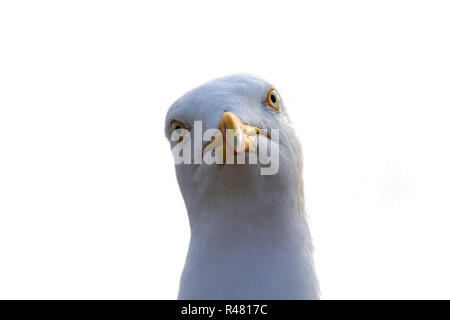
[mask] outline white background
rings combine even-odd
[[[188,90],[208,80],[231,73],[253,73],[274,83],[285,101],[304,147],[306,201],[316,248],[315,255],[323,298],[450,298],[449,108],[450,104],[450,5],[445,1],[176,1],[2,1],[0,5],[0,298],[121,298],[154,299],[175,298],[189,238],[187,215],[175,178],[170,149],[163,133],[165,114],[171,103]]]

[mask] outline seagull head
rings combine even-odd
[[[188,92],[172,104],[166,116],[165,133],[174,154],[183,158],[182,162],[176,164],[176,172],[179,185],[188,208],[199,204],[217,206],[219,202],[233,202],[248,201],[249,197],[254,201],[276,199],[282,194],[302,194],[301,177],[302,160],[300,144],[291,125],[281,96],[274,85],[254,76],[246,75],[232,75],[208,82]],[[205,158],[220,160],[212,163],[206,163]]]

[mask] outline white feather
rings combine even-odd
[[[260,165],[227,165],[181,164],[176,166],[177,179],[187,208],[191,230],[190,244],[180,284],[179,299],[315,299],[320,296],[313,263],[311,238],[303,207],[302,155],[299,142],[289,122],[284,105],[279,113],[265,104],[266,95],[272,85],[260,79],[246,75],[234,75],[212,81],[187,93],[173,104],[168,112],[166,120],[166,137],[170,136],[169,120],[176,119],[192,126],[195,120],[203,120],[203,130],[216,128],[222,114],[227,111],[232,112],[248,124],[263,128],[280,130],[279,149],[279,172],[275,175],[260,175]],[[192,149],[192,158],[202,152],[203,145]],[[192,135],[191,140],[202,139]],[[257,139],[266,139],[261,136]]]

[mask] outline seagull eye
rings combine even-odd
[[[172,121],[171,119],[170,125],[172,137],[172,141],[180,142],[182,141],[187,129],[186,128],[185,124],[180,121],[173,119]]]
[[[266,101],[268,105],[277,111],[281,110],[280,109],[280,97],[277,91],[273,88],[271,88],[268,92],[267,94]]]

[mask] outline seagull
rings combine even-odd
[[[280,95],[273,85],[255,76],[239,74],[226,76],[206,83],[188,92],[172,104],[167,113],[165,125],[165,134],[173,150],[182,148],[189,161],[175,164],[176,177],[186,206],[191,231],[188,251],[179,286],[178,299],[252,299],[319,299],[320,292],[314,266],[312,240],[304,207],[302,168],[303,164],[301,146],[292,126]],[[275,174],[262,174],[262,169],[267,168],[267,163],[206,163],[200,160],[208,153],[214,154],[221,151],[229,158],[236,158],[241,149],[246,161],[251,156],[261,157],[256,151],[265,143],[270,147],[278,149],[278,169]],[[226,145],[228,136],[212,135],[210,140],[205,140],[204,135],[209,128],[222,133],[227,129],[239,133],[237,142],[231,150]],[[202,124],[201,131],[195,130],[196,122]],[[272,133],[276,131],[278,135],[277,140]]]

